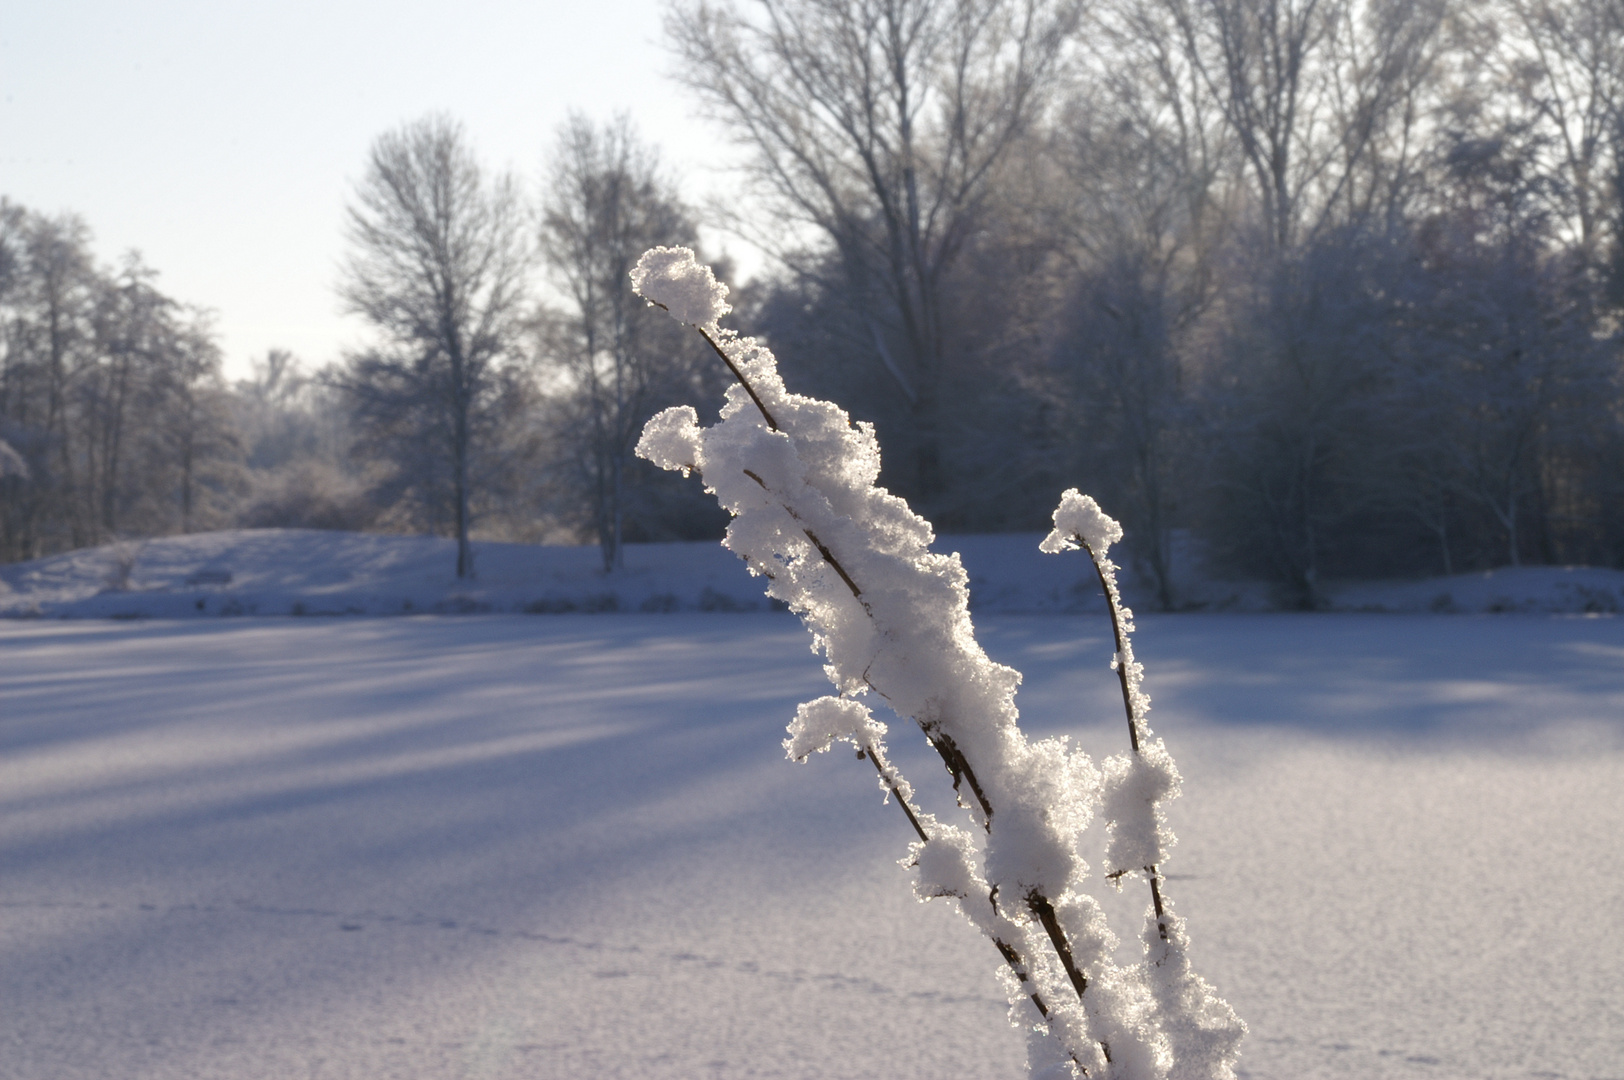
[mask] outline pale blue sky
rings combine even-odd
[[[249,358],[275,346],[290,348],[315,367],[363,335],[355,320],[339,316],[333,286],[343,250],[342,211],[371,142],[381,131],[431,111],[446,111],[464,122],[481,157],[490,165],[510,167],[534,185],[557,127],[572,107],[601,119],[628,110],[694,199],[725,181],[706,167],[726,151],[715,130],[696,119],[693,99],[664,76],[674,64],[662,45],[660,0],[592,0],[588,2],[305,0],[250,4],[192,0],[0,0],[0,193],[34,210],[79,212],[94,231],[96,252],[104,263],[135,247],[161,272],[160,287],[179,299],[215,309],[229,375],[245,374]]]

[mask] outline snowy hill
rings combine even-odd
[[[304,530],[238,530],[121,543],[0,567],[0,616],[135,618],[234,615],[343,615],[596,612],[765,611],[770,604],[738,559],[714,542],[628,545],[624,570],[605,574],[597,548],[488,543],[475,544],[476,579],[462,582],[453,576],[454,544],[448,539]],[[1419,581],[1358,583],[1329,588],[1333,610],[1373,612],[1615,612],[1624,606],[1624,572],[1592,568],[1527,567]],[[1076,613],[1104,609],[1086,560],[1039,554],[1037,533],[940,537],[935,549],[959,552],[971,576],[972,608],[983,613]],[[1181,591],[1192,608],[1256,612],[1270,608],[1268,588],[1258,583],[1196,580]],[[1148,609],[1150,598],[1125,573],[1124,590],[1130,602]]]

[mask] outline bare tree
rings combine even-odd
[[[865,319],[874,354],[910,408],[915,442],[913,486],[927,500],[941,491],[940,383],[947,350],[944,300],[946,280],[970,237],[999,166],[1047,101],[1080,10],[1078,0],[755,0],[747,10],[700,0],[676,8],[667,26],[685,66],[680,74],[752,155],[751,176],[771,198],[775,215],[835,246],[840,282]]]
[[[1282,254],[1318,231],[1392,209],[1413,176],[1427,91],[1434,83],[1444,8],[1440,0],[1161,0],[1179,29],[1188,62],[1223,109],[1236,139],[1256,198],[1266,242]]]
[[[576,114],[561,127],[543,201],[540,250],[555,282],[570,301],[567,310],[554,313],[545,348],[566,373],[576,428],[571,440],[592,500],[593,522],[607,572],[623,566],[622,543],[628,507],[627,472],[633,464],[632,450],[661,386],[682,378],[685,358],[693,352],[691,336],[672,334],[669,321],[643,317],[645,302],[632,291],[629,274],[641,253],[654,246],[694,246],[696,231],[669,181],[661,177],[655,152],[641,142],[625,116],[601,127]]]
[[[50,492],[38,490],[35,497],[59,499],[52,526],[38,520],[29,527],[61,528],[68,547],[93,543],[97,535],[95,516],[82,499],[82,463],[75,458],[76,436],[70,430],[75,414],[72,398],[82,370],[94,364],[95,340],[93,313],[103,292],[89,249],[89,230],[82,220],[70,215],[48,218],[24,213],[17,220],[20,237],[16,317],[10,320],[7,365],[8,411],[15,422],[33,430],[42,454],[49,457]],[[35,534],[30,542],[55,543]]]
[[[1535,120],[1544,139],[1545,169],[1562,180],[1564,226],[1579,249],[1585,270],[1595,267],[1611,222],[1606,206],[1621,163],[1624,116],[1624,5],[1615,0],[1502,0],[1481,14],[1508,31],[1494,35],[1497,48],[1489,56],[1489,69],[1499,76],[1499,89],[1513,95],[1518,109]]]
[[[1136,569],[1154,584],[1161,607],[1172,607],[1172,532],[1180,500],[1177,461],[1190,413],[1185,376],[1191,339],[1216,294],[1217,262],[1232,225],[1237,155],[1222,112],[1194,68],[1164,4],[1120,0],[1100,8],[1096,22],[1109,46],[1066,108],[1049,140],[1048,217],[1066,275],[1048,384],[1069,461],[1064,483],[1084,483],[1120,505]]]
[[[471,576],[473,569],[469,539],[473,461],[493,396],[502,388],[496,369],[514,353],[529,255],[515,183],[508,177],[488,178],[475,159],[461,125],[443,116],[430,116],[383,135],[376,141],[348,214],[351,254],[339,290],[347,310],[368,320],[381,339],[377,347],[351,357],[342,383],[356,404],[357,418],[371,434],[371,447],[397,464],[397,476],[427,500],[443,504],[458,545],[456,575]]]

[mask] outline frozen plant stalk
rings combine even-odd
[[[1143,872],[1152,895],[1142,936],[1145,952],[1138,975],[1152,993],[1173,1054],[1172,1078],[1230,1077],[1246,1026],[1212,987],[1189,967],[1187,931],[1164,893],[1159,868],[1176,839],[1166,823],[1162,806],[1179,793],[1180,775],[1161,738],[1150,742],[1151,731],[1145,719],[1150,699],[1142,690],[1143,668],[1134,657],[1131,640],[1133,612],[1122,604],[1109,547],[1123,536],[1120,525],[1101,510],[1093,498],[1068,488],[1053,515],[1054,528],[1039,547],[1048,554],[1080,549],[1089,554],[1108,605],[1115,645],[1112,667],[1118,675],[1129,732],[1131,755],[1116,755],[1103,762],[1105,810],[1108,835],[1106,878],[1119,883],[1126,877]]]
[[[871,424],[853,423],[837,405],[786,391],[771,353],[760,343],[720,327],[727,291],[687,248],[657,248],[645,253],[631,276],[638,293],[701,333],[736,377],[717,424],[703,428],[692,407],[668,408],[647,423],[636,452],[664,468],[696,473],[732,516],[724,543],[767,581],[767,594],[786,602],[806,623],[837,693],[800,706],[785,746],[797,761],[847,739],[871,762],[918,837],[908,859],[920,898],[951,897],[1001,956],[1013,1021],[1029,1031],[1029,1065],[1034,1076],[1229,1077],[1234,1039],[1222,1053],[1190,1053],[1185,1018],[1207,1007],[1190,995],[1206,986],[1187,973],[1164,989],[1156,958],[1126,969],[1111,960],[1116,940],[1086,887],[1088,866],[1077,853],[1077,841],[1101,803],[1100,770],[1063,739],[1028,740],[1018,728],[1014,697],[1020,674],[990,660],[976,641],[968,611],[967,577],[957,556],[931,553],[932,529],[901,500],[875,484],[881,459]],[[913,804],[913,789],[886,757],[885,730],[862,699],[872,694],[918,726],[942,760],[973,826],[967,829],[938,820]],[[1182,959],[1182,927],[1169,915],[1163,925]],[[1112,835],[1140,835],[1137,824]]]

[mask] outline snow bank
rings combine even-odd
[[[460,582],[453,576],[455,543],[447,539],[305,530],[235,530],[108,545],[0,567],[0,617],[190,617],[246,614],[369,615],[438,613],[764,611],[770,606],[740,560],[713,542],[626,545],[626,570],[606,576],[596,546],[552,546],[475,542],[476,579]],[[1579,567],[1526,567],[1420,580],[1332,584],[1327,588],[1332,611],[1412,613],[1612,613],[1624,610],[1624,571]],[[937,536],[931,550],[959,556],[969,576],[970,610],[976,614],[1104,614],[1104,599],[1086,560],[1049,560],[1038,548],[1043,533]],[[1179,593],[1196,611],[1270,611],[1270,590],[1261,583],[1187,579]],[[1154,594],[1125,567],[1118,575],[1126,602],[1140,610],[1154,610]]]
[[[626,569],[605,575],[596,546],[552,546],[475,542],[476,579],[461,582],[453,576],[455,542],[441,538],[275,529],[225,531],[108,545],[0,567],[0,617],[188,617],[230,615],[378,615],[431,613],[728,612],[766,611],[772,607],[741,561],[713,541],[626,545]],[[969,573],[972,611],[1059,614],[1105,610],[1092,574],[1047,565],[1037,549],[1038,533],[938,537],[932,547],[944,555],[959,552]]]
[[[237,530],[108,545],[0,568],[0,615],[125,618],[239,615],[362,615],[579,612],[760,611],[769,608],[738,561],[714,544],[669,543],[626,546],[624,571],[604,574],[598,547],[475,543],[475,579],[455,578],[455,542],[449,539],[303,530]]]

